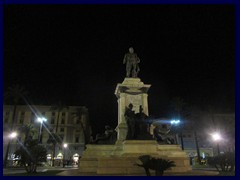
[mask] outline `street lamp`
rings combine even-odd
[[[178,125],[180,122],[180,120],[172,120],[169,122],[173,125]]]
[[[65,161],[66,157],[65,159],[66,152],[66,148],[68,147],[68,144],[66,143],[63,144],[64,149],[63,156],[63,167],[65,167]]]
[[[17,133],[16,132],[12,132],[9,136],[10,139],[16,138],[17,137]]]
[[[42,117],[41,118],[39,117],[38,116],[37,121],[41,123],[40,125],[39,134],[38,140],[41,145],[42,142],[42,126],[43,122],[46,122],[48,120],[46,118]]]
[[[222,138],[220,134],[218,132],[214,132],[216,133],[211,134],[213,141],[215,141],[217,144],[217,150],[219,156],[220,153],[219,142]]]
[[[171,125],[176,127],[176,129],[175,130],[179,129],[177,127],[180,123],[180,120],[174,120],[176,119],[170,121]],[[178,143],[178,135],[176,131],[175,133],[175,139],[177,145]],[[182,139],[181,138],[181,140],[182,140]],[[182,147],[183,147],[183,146],[182,145]]]
[[[4,167],[7,167],[7,164],[9,152],[11,140],[17,137],[17,133],[15,132],[13,132],[8,135],[9,140],[7,146],[5,157],[4,162]]]

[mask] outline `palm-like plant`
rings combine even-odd
[[[182,98],[180,97],[176,97],[172,99],[171,104],[172,107],[174,111],[174,113],[177,119],[181,119],[184,115],[185,117],[184,107],[185,109],[186,104]],[[182,131],[180,131],[180,135],[181,141],[182,150],[184,150],[184,144],[182,135]]]
[[[160,158],[152,158],[150,162],[151,166],[150,169],[156,170],[155,171],[155,175],[158,176],[163,176],[164,172],[164,171],[176,166],[174,161],[162,159]]]
[[[37,165],[40,162],[45,162],[46,160],[47,150],[42,146],[38,144],[38,140],[37,139],[35,140],[29,140],[25,147],[21,146],[15,153],[15,156],[18,157],[20,157],[20,163],[23,164],[24,167],[28,174],[29,173],[36,173]]]
[[[15,116],[16,112],[17,104],[21,101],[19,100],[24,100],[24,101],[26,100],[26,96],[28,93],[23,86],[21,86],[17,84],[15,85],[11,86],[13,87],[8,87],[8,90],[4,93],[4,97],[5,101],[8,101],[9,100],[14,107],[13,112],[11,127],[11,132],[12,130],[14,122],[15,124],[16,114]]]
[[[82,108],[77,108],[77,110],[74,114],[73,112],[73,118],[77,118],[76,119],[79,123],[81,127],[84,137],[84,146],[90,142],[91,129],[88,116],[88,110],[84,107],[80,107]]]
[[[150,162],[151,156],[149,155],[142,155],[141,157],[140,155],[138,159],[141,161],[142,164],[135,164],[137,165],[144,168],[145,172],[147,176],[151,176],[150,172],[149,168],[150,170]]]
[[[139,166],[144,168],[147,176],[151,176],[149,169],[155,170],[155,175],[158,176],[163,176],[164,172],[164,171],[176,166],[174,161],[167,160],[160,158],[153,158],[149,155],[142,155],[144,156],[140,156],[139,159],[142,163],[143,164],[136,164]]]
[[[55,132],[56,134],[58,132],[59,120],[60,116],[60,112],[64,110],[64,109],[68,109],[69,107],[65,105],[60,101],[55,105],[51,106],[50,111],[57,111],[58,115],[57,118],[57,122]]]
[[[30,137],[31,137],[35,134],[36,130],[33,126],[32,124],[27,124],[23,125],[20,129],[20,132],[24,134],[25,136],[24,141],[24,145],[25,147],[26,143]]]
[[[10,131],[14,130],[13,129],[14,124],[16,120],[16,113],[17,105],[20,101],[21,100],[26,100],[26,96],[28,93],[25,89],[25,88],[17,84],[10,87],[9,86],[7,92],[4,93],[4,101],[10,100],[11,104],[13,104],[14,107],[13,110],[12,123],[11,121]],[[9,140],[7,147],[5,156],[4,161],[4,167],[8,166],[7,165],[7,161],[9,150],[10,145],[10,141]]]

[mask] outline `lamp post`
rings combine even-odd
[[[222,138],[220,134],[218,132],[214,132],[216,133],[211,134],[213,141],[215,141],[217,144],[217,150],[219,156],[220,152],[219,142]]]
[[[66,157],[65,159],[66,153],[66,149],[68,146],[67,142],[66,144],[65,142],[63,145],[64,150],[63,153],[63,167],[65,167],[65,161]]]
[[[172,125],[176,127],[180,124],[180,120],[172,120],[170,121],[171,125]],[[177,133],[175,135],[176,143],[177,145],[178,141]],[[183,145],[183,142],[180,143]],[[182,139],[181,140],[182,142]],[[183,146],[182,147],[183,149]]]
[[[4,167],[7,167],[7,164],[9,152],[11,140],[17,137],[17,133],[15,132],[13,132],[8,135],[9,140],[7,146],[5,157],[4,162]]]
[[[41,145],[42,143],[42,128],[43,122],[46,122],[48,120],[46,118],[42,117],[41,118],[39,117],[38,116],[37,121],[40,122],[39,134],[38,141]]]

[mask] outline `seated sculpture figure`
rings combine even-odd
[[[163,144],[174,144],[174,140],[173,138],[169,136],[170,128],[167,124],[159,124],[161,125],[156,125],[153,131],[154,138],[156,139],[158,143]]]
[[[106,125],[105,127],[105,131],[104,134],[98,134],[96,135],[96,139],[91,142],[93,144],[114,144],[117,138],[117,134],[115,130],[113,130],[110,126]]]

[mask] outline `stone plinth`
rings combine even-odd
[[[174,161],[177,167],[173,167],[166,172],[173,173],[178,173],[187,172],[191,170],[190,162],[188,157],[186,153],[182,151],[179,145],[159,145],[156,141],[152,140],[125,140],[122,144],[119,143],[115,145],[88,145],[80,161],[80,167],[79,171],[82,173],[84,172],[95,173],[101,175],[117,175],[144,174],[144,169],[135,165],[139,162],[138,157],[142,155],[150,155],[153,157],[168,159]]]
[[[147,84],[145,84],[138,78],[125,78],[123,82],[118,84],[115,90],[115,95],[117,96],[118,100],[118,125],[116,129],[118,133],[118,141],[122,142],[126,139],[127,131],[127,126],[124,115],[126,109],[129,105],[131,102],[133,105],[133,109],[137,114],[139,111],[139,107],[142,106],[143,110],[143,111],[147,116],[148,114],[148,98],[147,100],[148,95],[147,93],[151,85]]]

